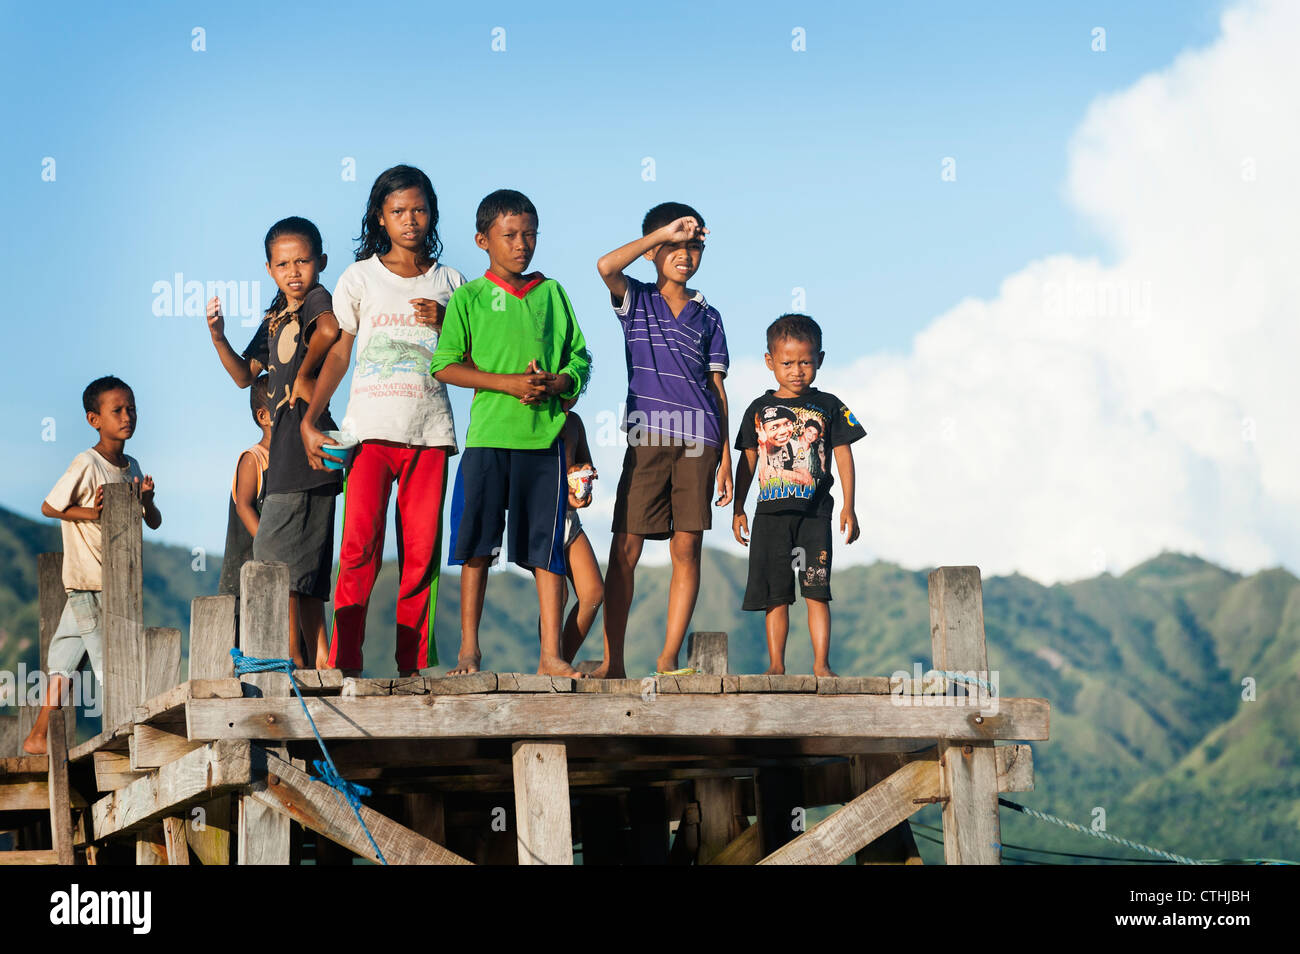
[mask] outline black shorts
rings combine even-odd
[[[792,604],[795,600],[795,580],[797,575],[803,598],[831,601],[832,526],[830,515],[811,515],[800,513],[755,514],[751,528],[747,584],[742,609],[754,611],[766,610],[776,606]]]
[[[331,484],[309,490],[266,495],[259,521],[258,532],[253,542],[253,558],[258,561],[286,563],[289,567],[290,592],[328,602],[330,595],[336,496],[339,486]]]
[[[539,450],[469,447],[462,453],[454,483],[451,514],[452,530],[448,563],[459,566],[476,557],[491,556],[497,561],[509,511],[508,560],[526,568],[538,568],[562,575],[566,572],[564,550],[567,489],[564,442],[558,437],[550,448]]]

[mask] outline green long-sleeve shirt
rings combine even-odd
[[[562,429],[565,417],[560,401],[580,394],[589,379],[591,361],[586,344],[569,300],[559,283],[535,273],[521,294],[489,274],[457,287],[448,303],[439,340],[430,365],[431,374],[470,358],[481,371],[496,373],[523,373],[534,358],[544,371],[569,375],[574,386],[562,396],[526,406],[511,394],[479,389],[473,399],[466,446],[529,449],[549,448]]]

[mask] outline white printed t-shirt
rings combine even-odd
[[[97,489],[102,485],[130,481],[144,476],[137,461],[128,455],[124,455],[127,465],[120,468],[112,464],[92,448],[78,454],[44,500],[52,509],[63,511],[73,506],[94,507]],[[64,552],[62,573],[65,590],[102,591],[102,538],[100,521],[62,520],[61,527]]]
[[[425,298],[446,305],[455,289],[466,282],[462,273],[438,263],[421,276],[409,278],[395,275],[376,255],[350,265],[340,277],[333,298],[333,309],[342,330],[356,337],[349,403],[339,427],[360,440],[385,440],[414,446],[450,448],[451,453],[457,453],[454,419],[444,385],[433,378],[428,368],[439,337],[432,328],[418,323],[410,299]]]

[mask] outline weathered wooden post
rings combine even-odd
[[[728,675],[728,651],[727,642],[728,636],[726,632],[692,632],[688,635],[687,666],[705,674],[716,675]]]
[[[253,658],[292,659],[289,625],[289,573],[287,564],[249,561],[241,569],[240,634],[244,652]],[[290,818],[249,794],[239,798],[238,863],[242,865],[286,865],[290,863],[291,841],[291,823]],[[290,677],[282,673],[254,673],[243,675],[244,695],[258,697],[287,696],[291,693]],[[278,746],[265,749],[288,761],[287,747]],[[254,771],[266,767],[254,765]]]
[[[193,598],[191,605],[189,679],[208,679],[231,678],[234,674],[230,650],[236,646],[236,598],[232,593],[214,596]]]
[[[945,864],[1000,864],[1000,829],[998,811],[998,786],[994,743],[977,741],[961,743],[939,740],[941,794],[947,797],[942,813]],[[933,663],[935,670],[968,672],[973,670],[982,680],[988,677],[980,572],[977,566],[940,567],[929,574],[929,594]],[[978,718],[978,709],[972,709],[971,718]]]
[[[47,758],[48,770],[47,783],[49,799],[52,846],[58,865],[71,865],[75,863],[70,790],[68,776],[68,750],[66,742],[65,709],[56,709],[51,713],[47,729]]]
[[[182,652],[182,633],[175,628],[149,627],[144,631],[141,647],[141,694],[139,702],[144,702],[179,684]],[[175,848],[175,833],[184,834],[184,818],[169,818],[136,833],[136,865],[188,864],[188,854],[182,859]],[[137,769],[137,737],[134,733],[129,741],[131,768]],[[166,825],[172,825],[172,838],[169,844]]]
[[[103,713],[103,731],[109,731],[132,720],[134,708],[142,699],[142,669],[141,660],[143,636],[142,589],[142,510],[135,488],[126,482],[105,485],[101,517],[103,569],[102,613],[104,634]]]
[[[564,744],[528,742],[515,742],[512,749],[519,865],[573,865],[572,834],[566,748]]]

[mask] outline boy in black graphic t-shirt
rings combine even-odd
[[[829,491],[834,482],[826,450],[829,446],[844,489],[839,525],[847,544],[855,541],[860,533],[854,509],[854,469],[850,445],[866,434],[854,416],[838,399],[811,386],[824,357],[819,326],[806,315],[785,314],[768,328],[766,364],[775,374],[779,386],[755,400],[741,417],[735,447],[743,452],[736,461],[733,531],[738,541],[751,548],[743,610],[765,610],[771,675],[784,673],[784,652],[789,629],[788,606],[793,603],[795,574],[807,605],[816,676],[834,676],[829,664],[832,531],[833,502]],[[758,480],[757,506],[752,535],[743,506],[751,483]]]

